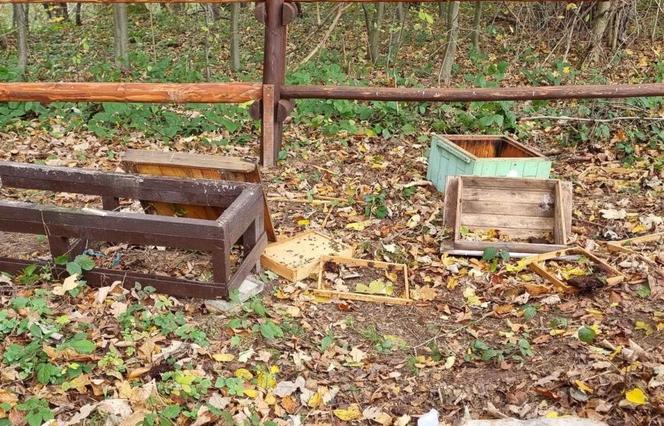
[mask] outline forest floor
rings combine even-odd
[[[519,417],[576,415],[606,420],[613,424],[657,424],[664,406],[664,332],[663,280],[664,251],[661,245],[647,249],[642,257],[608,253],[598,241],[662,231],[662,174],[640,162],[628,168],[612,159],[608,151],[540,147],[554,160],[554,176],[574,182],[574,243],[593,250],[628,276],[623,284],[575,295],[561,294],[518,266],[518,260],[500,263],[494,272],[488,261],[441,256],[440,246],[449,237],[442,227],[442,195],[426,183],[426,146],[411,140],[360,137],[346,143],[326,142],[325,147],[294,147],[289,160],[263,174],[268,198],[293,201],[269,201],[275,226],[282,237],[313,228],[356,247],[356,257],[406,263],[410,269],[414,305],[398,306],[321,299],[312,295],[313,279],[291,284],[268,273],[261,276],[269,285],[260,299],[247,302],[239,312],[224,314],[209,312],[201,300],[177,300],[156,294],[83,288],[76,296],[51,292],[58,283],[20,284],[25,277],[4,278],[0,332],[15,331],[0,344],[5,355],[0,368],[4,384],[0,399],[14,408],[7,412],[14,423],[33,412],[16,402],[32,396],[49,402],[55,416],[64,423],[77,413],[100,420],[110,412],[133,419],[167,414],[184,421],[187,415],[201,422],[232,416],[238,421],[248,418],[307,424],[334,424],[346,420],[403,424],[436,407],[443,422],[452,424],[467,412],[474,417]],[[56,139],[38,133],[26,138],[3,138],[6,159],[35,162],[58,156],[45,163],[117,170],[119,163],[105,155],[109,147],[89,134]],[[208,268],[203,256],[179,251],[164,259],[164,252],[135,247],[104,245],[96,265],[114,260],[121,267],[201,278]],[[10,321],[26,318],[58,334],[40,337],[44,349],[29,359],[7,357],[11,346],[29,344],[31,328],[10,327]],[[25,237],[21,240],[2,238],[1,254],[36,258],[46,256],[44,238]],[[35,192],[23,193],[3,189],[4,195],[63,205],[96,206],[98,199]],[[296,201],[329,197],[362,201],[367,194],[386,194],[373,208],[386,207],[386,218],[367,217],[363,203]],[[76,354],[65,343],[79,332],[95,346]],[[192,141],[179,140],[170,149],[206,151]],[[597,335],[584,343],[577,334],[582,327],[592,328]],[[243,156],[250,153],[250,147],[231,147],[226,153]],[[51,375],[39,376],[43,363],[55,366]],[[135,142],[124,147],[154,149],[154,145]],[[105,398],[114,398],[113,408],[95,404]]]
[[[273,221],[280,238],[315,229],[355,248],[355,257],[408,264],[414,303],[407,306],[328,300],[313,296],[314,280],[290,283],[266,271],[259,275],[267,290],[232,313],[211,312],[202,300],[177,299],[141,290],[93,289],[79,283],[53,280],[46,270],[31,269],[13,277],[0,274],[0,424],[39,424],[54,417],[58,424],[223,424],[410,424],[433,407],[440,412],[442,424],[456,424],[462,417],[487,418],[579,415],[618,425],[663,424],[664,398],[664,246],[655,244],[634,255],[609,253],[601,242],[664,231],[664,183],[662,147],[661,103],[587,101],[549,104],[541,109],[533,102],[518,110],[508,103],[425,106],[302,101],[286,126],[286,148],[278,167],[262,173]],[[623,283],[578,294],[561,294],[514,260],[496,261],[444,256],[440,247],[450,239],[442,224],[442,195],[425,182],[430,133],[439,132],[511,132],[553,160],[552,176],[574,183],[573,243],[591,250],[627,276]],[[131,148],[254,157],[256,129],[244,110],[220,113],[233,125],[225,130],[204,131],[189,122],[207,114],[183,109],[134,105],[128,111],[83,104],[77,106],[53,105],[50,110],[0,111],[6,120],[0,135],[0,160],[118,171],[121,153]],[[146,14],[135,20],[132,49],[137,54],[131,76],[119,76],[110,64],[111,40],[104,38],[105,48],[89,47],[101,30],[87,23],[80,31],[42,30],[33,54],[32,79],[100,80],[107,79],[190,81],[203,76],[191,70],[212,57],[213,76],[223,75],[220,64],[228,55],[208,55],[226,45],[226,34],[211,32],[211,48],[199,22],[156,18],[158,38]],[[496,17],[481,44],[491,51],[473,60],[462,45],[453,85],[508,85],[660,81],[664,73],[661,48],[644,42],[639,49],[620,49],[615,61],[582,73],[550,50],[557,39],[538,29],[536,45]],[[385,86],[438,84],[429,44],[443,40],[440,28],[415,20],[418,30],[406,35],[396,71],[371,70],[362,54],[361,13],[357,10],[353,20],[343,21],[320,54],[289,76],[291,83],[366,83]],[[79,262],[198,279],[210,279],[209,257],[197,253],[102,243]],[[47,260],[47,241],[41,236],[1,234],[0,255]],[[98,198],[0,188],[1,197],[77,207],[101,207]],[[252,61],[239,79],[256,79],[262,56],[255,54],[261,34],[243,38],[243,60]],[[290,59],[303,58],[311,46],[291,41],[313,38],[310,22],[291,31]],[[565,115],[588,121],[546,119],[518,120],[516,116]],[[550,265],[561,275],[574,276],[579,265]],[[611,114],[642,116],[643,120],[613,121]],[[162,134],[167,124],[175,126],[168,142]],[[574,45],[568,61],[578,64],[579,58]],[[161,56],[182,59],[170,63]],[[106,60],[106,67],[89,65]],[[237,127],[231,121],[244,116]],[[301,19],[313,21],[312,12]]]

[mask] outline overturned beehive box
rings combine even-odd
[[[565,248],[571,228],[572,183],[551,179],[495,178],[470,176],[450,176],[445,191],[444,225],[453,231],[453,250],[482,251],[490,247],[506,250],[512,253],[543,253]]]
[[[522,144],[507,136],[493,135],[434,135],[432,139],[428,164],[427,179],[431,181],[439,191],[444,191],[447,177],[462,175],[504,177],[545,178],[549,177],[552,162],[535,150]]]

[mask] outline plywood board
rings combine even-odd
[[[308,231],[285,240],[269,244],[261,258],[262,266],[293,282],[304,279],[318,271],[321,257],[338,255],[350,257],[354,254],[352,247],[334,240],[324,235],[314,231]]]

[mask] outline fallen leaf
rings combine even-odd
[[[348,408],[342,409],[338,409],[334,410],[334,415],[338,418],[344,421],[352,421],[357,420],[362,418],[362,413],[359,408],[358,404],[351,404]]]
[[[643,390],[639,388],[632,388],[625,393],[626,400],[635,405],[643,405],[647,403],[647,397]]]

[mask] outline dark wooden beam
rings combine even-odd
[[[439,102],[508,101],[570,99],[615,98],[658,96],[664,96],[664,83],[650,83],[647,84],[552,86],[489,88],[432,88],[428,89],[410,88],[390,88],[339,86],[306,85],[296,86],[289,85],[281,87],[281,93],[283,98],[305,99],[309,98],[320,99],[338,99],[388,101],[430,101]]]
[[[33,101],[46,103],[53,102],[129,102],[152,103],[241,103],[260,99],[262,95],[262,88],[260,83],[100,83],[37,82],[33,83],[0,83],[0,101]]]

